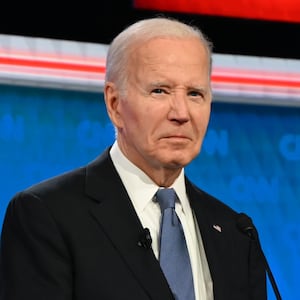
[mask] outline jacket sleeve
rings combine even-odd
[[[35,299],[56,300],[67,300],[72,299],[72,282],[70,256],[68,252],[67,247],[63,241],[62,233],[57,226],[53,217],[43,202],[39,198],[34,195],[23,193],[19,193],[11,201],[8,205],[3,225],[1,238],[0,269],[0,286],[1,290],[0,295],[0,300],[31,300]]]

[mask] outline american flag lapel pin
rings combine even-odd
[[[213,227],[214,229],[221,233],[222,231],[222,230],[221,226],[220,226],[216,224],[214,224]]]

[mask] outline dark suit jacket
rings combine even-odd
[[[8,206],[1,237],[1,300],[91,300],[110,299],[147,300],[151,299],[160,300],[174,299],[152,250],[138,246],[138,242],[143,229],[125,189],[112,163],[107,150],[104,154],[86,166],[40,183],[16,195]],[[265,290],[265,273],[254,243],[237,229],[235,220],[236,212],[209,195],[195,187],[190,181],[186,180],[187,192],[200,229],[214,286],[214,295],[216,300],[227,300],[266,299]],[[222,233],[213,228],[214,223],[222,227]]]

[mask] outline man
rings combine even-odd
[[[16,195],[8,206],[2,232],[1,251],[2,300],[49,299],[53,300],[146,299],[166,300],[177,298],[159,262],[161,212],[157,201],[153,201],[159,188],[172,188],[177,193],[176,211],[183,228],[191,266],[195,299],[220,300],[266,299],[265,274],[256,245],[245,235],[239,231],[236,225],[237,213],[216,199],[194,186],[184,175],[184,167],[198,155],[209,121],[212,97],[210,82],[211,62],[211,46],[200,31],[175,20],[155,18],[137,22],[120,33],[113,41],[108,52],[106,78],[104,93],[108,114],[116,129],[116,142],[94,161],[86,166],[40,183]],[[149,229],[152,241],[149,236],[145,228]]]

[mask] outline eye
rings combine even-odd
[[[198,90],[192,90],[188,92],[188,95],[192,97],[198,97],[196,98],[200,97],[202,98],[204,97],[203,92],[202,92]]]
[[[151,93],[158,94],[163,94],[167,92],[163,89],[161,88],[160,88],[156,88],[152,90]]]

